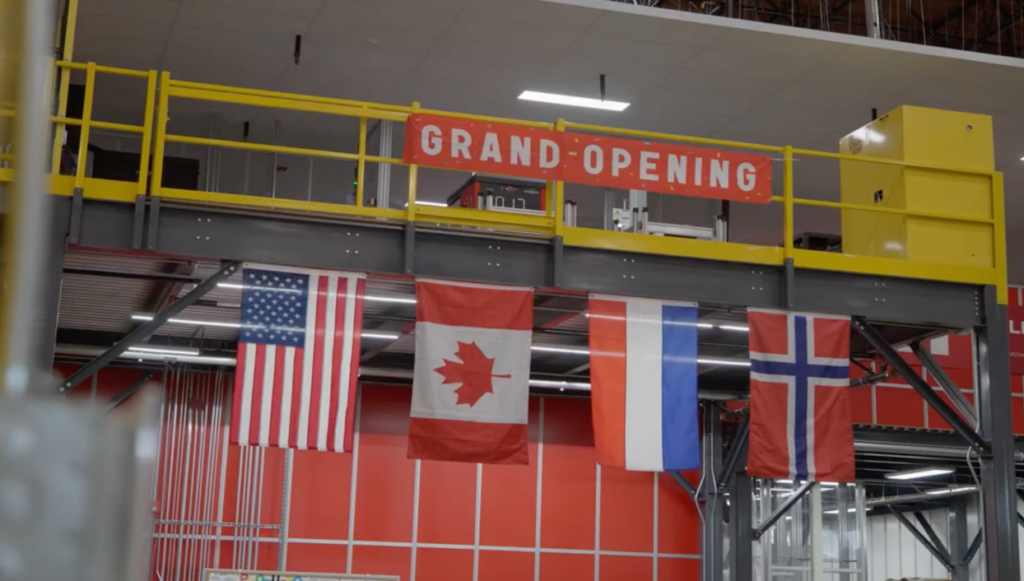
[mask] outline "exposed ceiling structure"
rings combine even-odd
[[[864,37],[869,35],[868,8],[872,1],[877,2],[881,38],[903,42],[1005,56],[1024,57],[1024,3],[1018,0],[829,0],[813,2],[809,0],[711,0],[699,2],[684,0],[616,0],[646,6],[818,30]]]

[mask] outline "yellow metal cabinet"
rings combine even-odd
[[[907,106],[901,106],[840,140],[840,153],[953,168],[994,171],[992,120],[990,116]],[[843,252],[852,254],[907,259],[925,262],[984,267],[994,267],[993,225],[950,221],[894,214],[853,210],[842,210]],[[974,218],[993,218],[991,179],[988,175],[968,174],[843,159],[840,163],[841,201],[847,203]]]

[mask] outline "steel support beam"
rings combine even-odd
[[[678,472],[669,472],[673,478],[691,497],[696,503],[698,499],[698,492],[694,486],[684,477]]]
[[[940,365],[923,346],[918,340],[911,344],[911,349],[921,362],[924,367],[936,380],[940,387],[960,413],[969,422],[971,426],[976,428],[978,424],[976,409],[967,399]]]
[[[129,398],[146,384],[153,379],[155,372],[149,371],[144,374],[141,378],[120,392],[108,401],[106,411],[109,412],[118,406]]]
[[[753,539],[759,539],[783,516],[815,486],[814,482],[806,482],[792,494],[786,498],[766,520],[753,530]]]
[[[990,442],[990,452],[981,456],[981,482],[986,560],[986,569],[989,581],[1020,581],[1018,534],[1015,518],[1017,511],[1016,478],[1014,460],[1015,447],[1012,425],[1012,404],[1010,381],[1007,306],[998,302],[996,288],[989,285],[984,293],[985,326],[976,329],[978,356],[979,383],[977,391],[980,434]]]
[[[706,486],[704,496],[704,525],[702,530],[701,555],[701,581],[721,581],[725,567],[724,556],[724,544],[725,534],[724,525],[725,495],[720,493],[715,486]],[[703,465],[704,482],[709,483],[714,479],[721,468],[722,460],[722,430],[719,409],[714,405],[703,405],[704,422],[703,447],[705,454]]]
[[[717,478],[719,492],[725,493],[736,471],[736,466],[741,457],[745,460],[747,452],[747,445],[749,433],[749,413],[743,417],[743,418],[723,466]]]
[[[979,529],[976,533],[970,545],[964,555],[963,560],[965,566],[969,565],[980,548],[983,540],[982,529]],[[965,581],[968,579],[966,576]]]
[[[867,29],[867,36],[871,38],[881,38],[881,13],[879,4],[879,0],[865,0],[866,23]]]
[[[920,512],[914,512],[914,515],[921,529],[927,536],[935,548],[946,556],[946,558],[952,565],[953,561],[949,550],[947,550],[944,544],[935,531],[925,516]]]
[[[888,509],[918,541],[921,545],[925,547],[948,571],[952,572],[954,568],[947,554],[936,547],[929,540],[904,514],[897,510],[892,505],[887,505]]]
[[[953,429],[957,433],[976,450],[986,452],[990,449],[990,445],[949,406],[936,394],[934,390],[863,317],[855,316],[852,320],[852,325],[885,360],[892,366]],[[1006,401],[1006,413],[1009,414],[1010,401]]]
[[[953,563],[954,568],[951,574],[951,581],[970,581],[969,564],[973,554],[969,554],[972,545],[968,545],[967,514],[969,500],[965,497],[960,497],[953,500],[948,511],[949,551],[957,561]],[[976,537],[980,547],[981,532],[980,528]]]
[[[116,359],[131,347],[150,336],[170,319],[179,314],[186,308],[194,303],[221,282],[236,272],[241,265],[237,262],[226,262],[219,271],[198,285],[191,291],[153,316],[153,319],[136,328],[113,346],[78,370],[61,384],[60,391],[66,395],[70,392],[80,383],[94,374],[108,364]]]
[[[752,525],[753,515],[753,491],[751,478],[744,474],[733,477],[730,489],[730,581],[753,581],[754,576],[753,567],[753,529]]]

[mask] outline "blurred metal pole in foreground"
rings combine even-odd
[[[34,386],[44,384],[50,370],[37,370],[34,357],[38,300],[43,272],[41,261],[47,256],[49,217],[49,197],[46,193],[46,157],[48,138],[50,95],[48,84],[55,17],[52,0],[0,0],[0,75],[0,83],[12,88],[13,108],[17,113],[14,119],[14,146],[16,179],[5,191],[3,289],[0,334],[4,391],[11,396],[24,395]]]

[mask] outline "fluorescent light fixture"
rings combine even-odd
[[[170,348],[151,346],[133,346],[128,348],[130,352],[139,353],[150,353],[172,355],[198,356],[200,354],[200,350],[195,348],[186,348],[182,347]]]
[[[890,473],[885,475],[885,479],[900,480],[911,480],[919,478],[925,478],[950,474],[955,471],[951,468],[941,468],[932,467],[928,468],[915,469],[899,472]]]
[[[833,509],[835,510],[828,510],[823,512],[823,514],[836,515],[840,514],[838,509]],[[847,512],[850,513],[856,513],[856,508],[848,508]],[[865,509],[870,511],[870,508]]]
[[[396,297],[378,296],[366,295],[363,299],[367,301],[404,304],[416,304],[417,301],[415,297]]]
[[[626,109],[630,103],[603,100],[581,97],[534,91],[523,91],[518,98],[523,100],[554,104],[589,108],[620,112]]]
[[[393,340],[397,340],[400,336],[399,334],[373,333],[364,332],[360,334],[362,339],[376,339]]]
[[[187,319],[170,318],[167,323],[175,324],[199,326],[204,326],[230,328],[241,328],[241,324],[237,323],[214,321],[207,321]],[[153,315],[133,314],[130,319],[141,321],[149,321],[153,320]]]
[[[731,366],[735,366],[750,367],[750,362],[745,360],[727,359],[699,358],[697,360],[698,364],[708,365]]]
[[[243,289],[244,285],[236,283],[226,283],[222,282],[217,284],[217,287],[222,288],[239,289]]]
[[[531,346],[531,350],[540,352],[563,353],[570,354],[589,355],[589,350],[576,348],[566,348],[542,346]]]
[[[974,491],[977,489],[976,486],[960,486],[962,487],[941,488],[937,489],[933,489],[925,491],[925,494],[932,495],[942,495],[963,492]]]
[[[718,328],[723,330],[741,332],[749,332],[749,327],[741,325],[719,325]]]
[[[562,381],[550,380],[530,379],[528,384],[532,387],[541,387],[565,389],[588,390],[591,388],[591,384],[586,382],[580,382]]]
[[[427,201],[423,201],[417,200],[415,203],[419,205],[438,207],[449,207],[448,203],[431,202]]]
[[[138,352],[137,351],[123,353],[120,357],[126,359],[132,359],[140,361],[157,361],[190,363],[216,365],[231,366],[236,365],[236,359],[231,357],[198,356],[186,355],[179,355]]]

